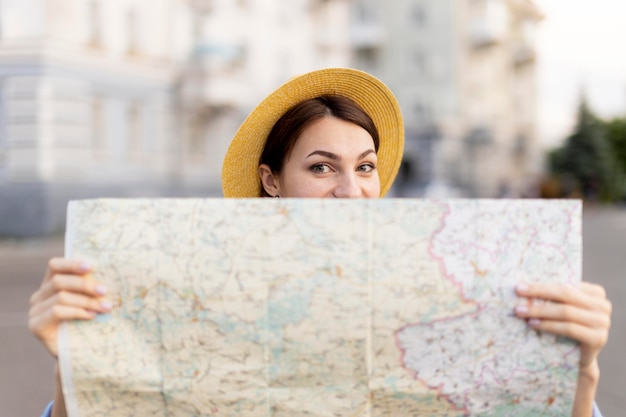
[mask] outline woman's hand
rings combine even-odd
[[[60,323],[67,320],[91,320],[99,313],[109,312],[111,308],[110,302],[103,297],[106,292],[106,288],[89,278],[90,266],[84,262],[60,258],[54,258],[49,261],[47,270],[41,286],[30,298],[29,327],[31,331],[44,345],[53,356],[57,358],[57,336]]]
[[[515,307],[515,313],[518,317],[527,319],[530,326],[539,330],[570,338],[580,343],[580,355],[578,383],[572,416],[591,416],[591,411],[599,378],[598,355],[607,342],[611,320],[612,305],[606,297],[606,291],[599,285],[583,282],[578,285],[562,284],[520,284],[516,289],[517,294],[529,300]]]
[[[609,331],[612,306],[606,295],[604,288],[595,284],[584,282],[577,286],[565,284],[522,284],[517,287],[517,294],[530,300],[516,307],[516,314],[520,317],[528,319],[529,325],[536,329],[567,337],[578,341],[581,347],[580,366],[581,370],[593,365],[597,360],[598,354],[607,342]],[[532,299],[539,299],[547,302],[533,302]]]

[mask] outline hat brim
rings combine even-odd
[[[227,151],[222,168],[222,186],[224,197],[239,198],[252,198],[261,196],[261,184],[258,172],[259,162],[267,138],[274,125],[286,111],[302,101],[325,95],[338,95],[348,97],[360,106],[372,119],[378,131],[380,140],[377,156],[380,181],[380,197],[384,196],[390,189],[396,176],[401,163],[404,146],[404,129],[400,107],[395,97],[386,85],[376,78],[362,71],[346,68],[329,68],[314,71],[292,78],[269,95],[249,114],[236,133]]]

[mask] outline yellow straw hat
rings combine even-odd
[[[236,133],[227,151],[222,168],[222,186],[224,197],[245,198],[259,197],[261,193],[261,184],[258,172],[259,161],[269,134],[274,125],[286,111],[303,101],[325,95],[338,95],[347,97],[359,105],[372,119],[379,133],[380,141],[377,155],[381,189],[380,195],[384,196],[390,189],[401,163],[404,145],[404,133],[403,122],[400,108],[395,97],[386,85],[376,78],[359,70],[344,68],[329,68],[314,71],[292,78],[268,96],[249,114]]]

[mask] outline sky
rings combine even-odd
[[[535,0],[546,16],[539,26],[538,35],[538,107],[539,137],[545,147],[549,148],[561,144],[563,140],[570,132],[575,122],[576,110],[582,90],[585,92],[591,108],[601,117],[626,116],[626,0]]]

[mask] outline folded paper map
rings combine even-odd
[[[61,373],[69,417],[161,416],[165,417],[256,416],[569,416],[577,378],[578,347],[571,341],[535,331],[511,313],[520,300],[513,291],[517,282],[578,282],[581,278],[581,203],[576,201],[498,200],[440,200],[380,199],[374,200],[260,199],[112,199],[73,201],[68,208],[66,256],[91,260],[96,269],[91,278],[106,284],[114,310],[91,321],[64,324],[59,341]]]

